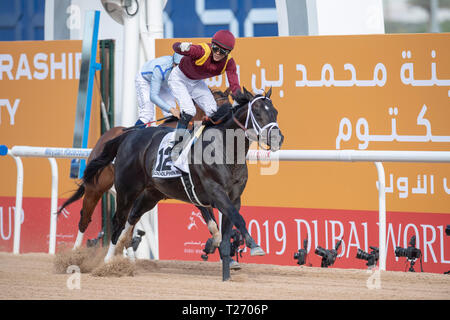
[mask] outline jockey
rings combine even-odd
[[[178,118],[180,117],[180,113],[176,106],[176,101],[167,84],[168,77],[173,68],[180,63],[182,56],[174,52],[173,56],[163,56],[146,62],[138,73],[135,78],[135,82],[137,94],[138,106],[138,119],[135,125],[142,125],[154,120],[155,114],[153,103],[154,104],[160,107],[164,116],[168,116],[172,115]]]
[[[172,45],[175,52],[183,55],[180,64],[174,68],[169,77],[168,84],[180,107],[181,111],[180,119],[178,122],[174,145],[171,156],[174,162],[183,148],[189,137],[187,127],[190,121],[196,115],[196,110],[192,100],[194,100],[207,116],[211,116],[217,109],[217,105],[213,96],[207,85],[203,80],[215,76],[226,73],[232,93],[235,94],[241,90],[237,73],[236,63],[229,53],[233,50],[235,43],[235,38],[231,32],[227,30],[219,30],[213,37],[211,43],[201,43],[197,45],[189,42],[177,42]]]

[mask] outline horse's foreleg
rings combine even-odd
[[[223,189],[218,186],[207,189],[212,191],[212,195],[214,200],[214,206],[224,215],[222,219],[228,218],[232,222],[245,238],[246,244],[251,250],[251,255],[265,255],[265,253],[262,249],[254,240],[249,233],[246,227],[244,219],[237,209],[234,203],[230,199]],[[230,245],[231,230],[226,230],[222,229],[222,239],[221,247],[224,246],[223,249],[224,250]],[[227,268],[229,269],[229,256],[228,258],[227,267],[226,267],[224,263],[223,267],[224,281],[227,276]],[[224,251],[222,251],[221,255],[226,255]],[[229,235],[225,232],[230,232],[230,235]],[[222,228],[225,226],[222,223]]]
[[[219,188],[215,188],[214,194],[216,195],[215,200],[215,207],[229,218],[236,227],[241,233],[244,237],[246,241],[246,245],[251,249],[251,255],[265,255],[265,252],[256,243],[249,233],[246,227],[244,218],[242,216],[239,212],[235,205],[229,198],[223,190]]]
[[[223,281],[227,281],[231,278],[230,273],[230,267],[231,259],[230,255],[231,249],[231,242],[232,224],[230,220],[227,216],[223,216],[222,221],[222,234],[223,240],[220,244],[219,249],[220,256],[222,261],[222,265]]]
[[[125,224],[127,219],[128,213],[133,203],[131,202],[125,205],[121,204],[118,199],[118,208],[113,218],[113,230],[110,243],[107,254],[105,257],[104,261],[107,262],[111,261],[115,254],[117,244],[120,237],[125,234],[129,231],[129,225],[125,230]]]
[[[217,248],[218,248],[222,240],[222,236],[218,228],[218,226],[214,216],[213,209],[204,207],[197,206],[197,207],[200,211],[206,223],[207,223],[208,229],[213,238],[213,242],[212,245]]]
[[[141,194],[135,201],[129,215],[126,223],[125,230],[131,230],[126,236],[124,241],[124,245],[127,251],[128,256],[131,261],[135,261],[135,257],[134,250],[132,246],[132,236],[134,227],[141,217],[145,213],[153,209],[156,204],[161,200],[162,196],[160,193],[155,190],[150,190],[146,189]]]
[[[244,235],[245,240],[247,247],[249,247],[251,250],[251,254],[252,256],[265,255],[265,253],[260,246],[258,246],[254,240],[250,235],[249,233],[245,234]],[[234,206],[239,213],[241,206],[241,199],[239,196],[238,198],[234,200]]]

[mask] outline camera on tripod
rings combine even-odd
[[[401,247],[396,247],[395,249],[395,253],[396,257],[406,257],[408,262],[410,262],[410,266],[409,271],[411,272],[415,272],[414,267],[414,266],[416,259],[418,259],[422,257],[421,250],[415,247],[416,245],[416,235],[412,236],[410,240],[409,245],[406,249]],[[421,270],[423,273],[422,264],[422,260],[421,263]]]
[[[230,247],[230,257],[236,256],[236,260],[238,263],[239,257],[239,255],[242,259],[242,253],[243,249],[239,249],[240,246],[244,245],[244,239],[241,233],[237,229],[233,229],[232,232],[230,242],[231,240]],[[203,250],[204,254],[201,255],[201,258],[205,261],[209,260],[208,259],[208,255],[214,253],[216,249],[217,248],[213,246],[213,238],[209,238],[207,241]]]
[[[356,257],[357,259],[366,260],[367,262],[366,264],[368,267],[370,269],[376,266],[377,262],[379,259],[379,249],[380,248],[371,246],[369,247],[372,251],[368,253],[358,248]]]
[[[303,243],[303,249],[299,249],[298,252],[294,253],[294,259],[296,259],[298,265],[304,265],[306,262],[307,252],[307,248],[308,242],[307,238],[306,238]]]
[[[242,253],[243,249],[239,249],[240,246],[244,245],[244,239],[241,233],[237,229],[233,229],[232,231],[231,238],[230,257],[236,256],[236,261],[239,262],[239,256],[242,257]]]
[[[328,250],[323,248],[319,246],[316,248],[315,253],[316,254],[322,257],[321,267],[326,268],[333,265],[337,257],[337,251],[341,245],[342,239],[336,243],[335,248],[335,249]]]

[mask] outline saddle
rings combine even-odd
[[[180,178],[183,186],[188,197],[193,204],[197,206],[207,206],[200,202],[195,191],[195,186],[194,186],[189,168],[187,157],[192,145],[199,136],[203,130],[204,126],[201,126],[194,134],[194,135],[181,153],[177,160],[174,164],[170,156],[175,136],[175,131],[168,132],[163,138],[158,148],[157,159],[152,170],[152,177],[167,179],[170,178]]]

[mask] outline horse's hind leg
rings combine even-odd
[[[73,248],[74,250],[78,248],[82,245],[84,234],[87,228],[90,223],[93,212],[103,193],[109,190],[113,184],[113,165],[107,167],[102,170],[95,184],[85,184],[85,190],[82,208],[80,212],[81,217],[80,218],[78,226],[78,234]]]
[[[117,209],[112,222],[112,234],[110,243],[109,248],[104,260],[105,262],[109,262],[115,254],[117,243],[120,237],[128,231],[124,229],[128,214],[133,205],[134,201],[137,197],[139,193],[137,191],[132,194],[128,194],[124,195],[120,192],[117,193]]]
[[[134,251],[132,247],[132,236],[134,227],[141,217],[145,213],[149,211],[154,208],[157,203],[164,197],[159,191],[152,189],[145,189],[137,199],[134,203],[127,220],[124,231],[123,235],[124,245],[127,250],[127,254],[130,260],[134,261],[135,259]]]

